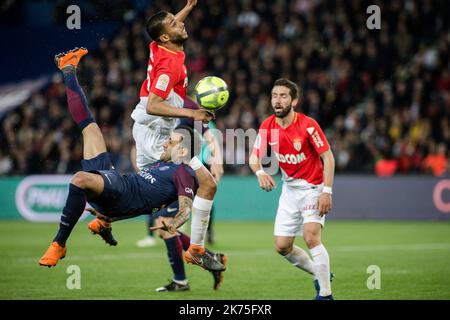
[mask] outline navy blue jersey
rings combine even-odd
[[[185,196],[193,199],[198,187],[197,181],[195,177],[195,173],[188,165],[182,164],[176,164],[169,162],[157,161],[140,171],[139,174],[129,174],[129,176],[139,175],[140,178],[145,180],[147,184],[142,188],[146,189],[144,196],[147,197],[152,204],[153,208],[160,208],[168,205],[174,201],[178,200],[178,196]]]
[[[169,162],[158,161],[143,170],[139,173],[134,173],[122,175],[112,166],[108,153],[103,153],[95,158],[82,161],[84,171],[94,172],[98,173],[103,177],[104,183],[104,190],[100,196],[93,200],[89,201],[90,205],[104,215],[112,217],[130,217],[155,212],[177,200],[179,196],[185,196],[193,199],[198,187],[198,184],[193,170],[188,165]]]

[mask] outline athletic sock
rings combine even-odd
[[[86,195],[84,190],[78,187],[73,184],[69,184],[69,191],[65,206],[63,210],[61,215],[59,231],[54,239],[58,244],[64,247],[67,240],[70,234],[78,220],[84,211],[86,204]]]
[[[181,246],[185,252],[186,251],[187,251],[190,245],[190,237],[187,235],[179,231],[178,230],[179,236],[178,234],[178,239],[180,242]]]
[[[63,69],[64,80],[66,89],[67,99],[69,110],[73,119],[81,130],[94,121],[92,114],[88,106],[87,100],[78,82],[76,74],[76,69],[72,66],[68,66]]]
[[[180,244],[184,251],[186,251],[189,249],[190,245],[190,237],[187,235],[179,231],[178,232],[179,234],[177,238]],[[212,255],[216,254],[207,248],[205,248],[205,251],[211,255],[214,256]]]
[[[284,258],[294,265],[294,266],[303,270],[313,275],[314,275],[314,266],[313,262],[309,256],[306,251],[299,247],[294,245],[292,251],[288,254],[284,256]]]
[[[181,281],[186,280],[186,276],[184,266],[182,255],[181,247],[178,243],[178,237],[175,236],[168,239],[164,239],[167,248],[167,252],[170,264],[174,275],[173,280],[180,283]]]
[[[331,288],[330,277],[330,267],[329,256],[327,251],[325,247],[321,244],[309,250],[310,251],[314,265],[314,273],[318,281],[320,286],[320,290],[319,295],[322,296],[328,296],[332,294]]]
[[[213,201],[202,198],[196,195],[193,202],[192,216],[191,225],[191,239],[190,243],[196,245],[204,246],[205,237],[208,226]]]

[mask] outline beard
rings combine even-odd
[[[175,44],[184,44],[184,43],[188,38],[188,36],[186,35],[180,34],[176,34],[178,35],[174,35],[171,39],[171,42]]]
[[[277,118],[283,118],[287,116],[290,112],[292,108],[292,104],[287,107],[283,109],[278,111],[274,110],[274,113]]]

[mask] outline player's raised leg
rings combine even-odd
[[[311,254],[314,268],[314,274],[318,282],[320,289],[316,299],[321,300],[333,300],[331,285],[330,262],[328,252],[321,242],[322,224],[315,222],[304,223],[303,235],[305,242],[308,247]]]
[[[77,48],[67,53],[56,55],[55,61],[59,69],[63,72],[66,89],[68,105],[72,117],[82,131],[84,144],[84,158],[89,159],[94,158],[106,152],[106,147],[103,137],[99,128],[95,122],[88,107],[86,98],[76,78],[76,68],[81,58],[87,53],[87,49]],[[74,175],[69,186],[69,191],[67,200],[61,216],[60,226],[57,234],[50,246],[39,262],[40,265],[50,267],[56,265],[59,260],[65,257],[66,253],[66,242],[79,218],[85,209],[87,199],[97,196],[102,193],[104,186],[104,182],[102,177],[96,174],[85,172],[79,172]]]
[[[88,53],[87,49],[83,48],[76,48],[66,53],[58,54],[55,58],[55,62],[57,66],[63,73],[67,99],[69,110],[73,119],[77,124],[83,135],[83,158],[86,160],[94,158],[102,153],[106,152],[106,145],[100,129],[96,123],[90,110],[84,93],[78,82],[76,71],[78,64],[82,57]]]
[[[89,108],[86,97],[78,82],[76,71],[79,62],[83,56],[87,54],[87,50],[83,48],[76,48],[66,53],[55,56],[55,62],[58,68],[63,72],[69,110],[73,119],[77,124],[81,131],[83,136],[83,156],[84,160],[90,160],[102,156],[106,158],[106,143],[99,127],[95,121]],[[91,232],[99,235],[109,244],[115,246],[117,242],[112,235],[111,230],[111,224],[100,219],[95,219],[89,223],[88,227]],[[99,161],[108,162],[104,159],[98,159]]]

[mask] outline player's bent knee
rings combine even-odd
[[[321,243],[320,236],[314,233],[306,233],[308,234],[304,234],[304,239],[305,243],[309,249],[315,247]]]
[[[75,173],[71,180],[71,183],[76,186],[80,188],[84,189],[88,186],[89,182],[89,173],[83,172],[84,171],[80,171],[76,173]]]
[[[290,246],[285,246],[277,244],[275,244],[275,249],[280,255],[284,256],[288,254],[292,251],[292,245]]]

